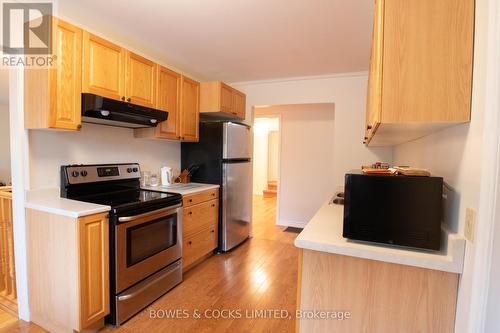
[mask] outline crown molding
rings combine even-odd
[[[356,72],[336,73],[320,75],[295,77],[281,78],[262,80],[232,82],[229,84],[238,86],[253,85],[265,84],[274,83],[279,83],[295,81],[318,80],[330,79],[337,78],[362,77],[368,76],[368,71],[359,71],[361,72]]]

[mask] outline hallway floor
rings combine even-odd
[[[253,200],[254,214],[253,231],[254,237],[250,239],[229,253],[215,255],[185,274],[183,283],[172,290],[119,328],[106,327],[102,332],[180,332],[295,332],[295,320],[293,316],[296,308],[297,286],[298,250],[294,247],[293,242],[297,235],[297,231],[288,231],[275,225],[276,198],[265,198],[256,195]],[[10,330],[1,332],[45,332],[35,325],[18,321],[10,326]],[[264,312],[258,313],[254,310],[276,310],[287,310],[290,317],[278,318],[254,318]],[[176,318],[165,318],[169,310],[183,310]],[[200,318],[194,318],[195,310],[200,314]],[[212,318],[226,315],[233,318]]]

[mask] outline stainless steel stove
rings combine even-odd
[[[182,195],[173,193],[164,193],[140,189],[140,168],[138,164],[80,165],[61,166],[61,196],[65,198],[111,206],[109,219],[110,223],[110,314],[106,320],[117,327],[182,281]]]

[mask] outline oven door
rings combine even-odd
[[[168,265],[181,258],[182,254],[182,208],[180,204],[133,216],[126,216],[118,217],[118,223],[115,230],[116,248],[116,267],[115,282],[117,294],[158,271],[164,268]]]

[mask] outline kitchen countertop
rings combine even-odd
[[[27,191],[26,194],[25,208],[33,209],[54,214],[77,218],[104,212],[110,211],[111,207],[109,206],[94,204],[63,198],[60,197],[60,188],[49,188],[47,189],[43,189]]]
[[[442,249],[438,252],[404,248],[372,243],[352,241],[342,237],[343,223],[343,205],[329,204],[327,201],[318,211],[295,240],[295,246],[305,249],[380,261],[454,273],[462,273],[465,249],[465,239],[461,236],[443,229],[441,245]]]
[[[166,187],[160,186],[145,186],[141,187],[142,189],[162,192],[166,192],[177,193],[183,195],[183,196],[218,188],[221,186],[213,184],[207,184],[197,183],[193,183],[181,184],[174,184],[170,186]]]

